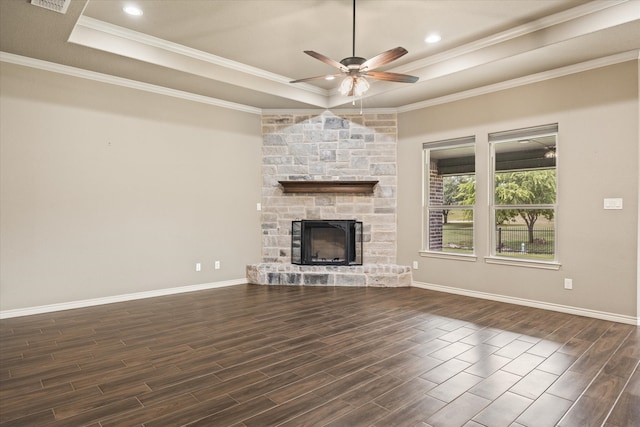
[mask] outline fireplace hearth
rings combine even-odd
[[[362,222],[353,220],[302,220],[292,222],[292,251],[292,264],[301,265],[329,265],[340,266],[363,265],[363,231]]]

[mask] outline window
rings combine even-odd
[[[541,261],[556,261],[556,233],[557,185],[556,170],[558,125],[554,124],[537,127],[489,134],[492,157],[492,192],[491,205],[492,219],[495,226],[492,241],[492,256]]]
[[[423,145],[425,164],[425,216],[424,221],[426,230],[423,246],[427,251],[454,254],[474,254],[475,165],[475,137],[467,137],[455,139],[427,143]]]

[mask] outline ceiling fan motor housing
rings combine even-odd
[[[351,69],[359,69],[360,65],[367,61],[365,60],[367,59],[360,57],[348,57],[341,60],[340,63],[345,66]]]

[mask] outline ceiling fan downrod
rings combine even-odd
[[[355,45],[356,17],[356,0],[353,0],[353,4],[352,23],[352,57],[355,57]]]

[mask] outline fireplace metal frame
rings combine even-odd
[[[291,244],[291,256],[292,264],[303,265],[321,265],[346,266],[363,265],[363,225],[361,221],[351,220],[301,220],[299,221],[292,221]],[[313,229],[338,229],[344,231],[344,256],[331,259],[322,258],[313,253],[312,243],[309,239]]]

